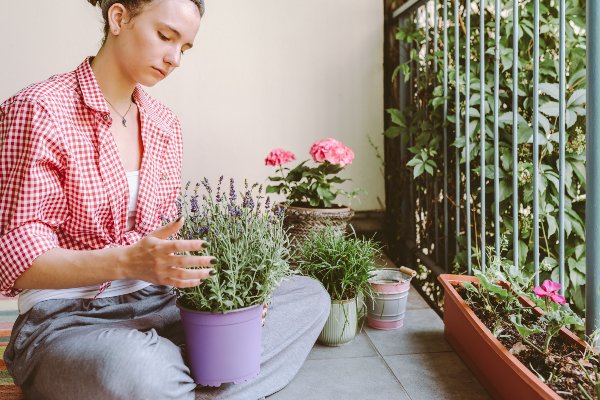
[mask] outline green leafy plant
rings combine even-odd
[[[355,298],[361,293],[365,295],[370,293],[370,286],[368,279],[373,276],[376,268],[375,263],[381,252],[380,247],[371,239],[357,238],[355,234],[342,234],[335,227],[327,226],[321,229],[311,232],[307,238],[301,244],[294,258],[302,274],[318,280],[322,283],[333,300],[345,300]]]
[[[536,286],[533,290],[534,294],[539,298],[543,299],[542,305],[542,309],[545,313],[540,319],[545,331],[545,336],[543,352],[548,352],[551,340],[559,334],[560,329],[564,326],[569,327],[572,325],[583,325],[583,321],[580,317],[573,313],[566,303],[566,299],[557,292],[561,289],[561,285],[557,282],[549,280],[545,280],[541,286]]]
[[[571,346],[569,341],[564,340],[558,345],[551,345],[562,327],[572,328],[584,323],[568,306],[564,297],[559,294],[560,287],[558,283],[547,280],[540,286],[532,287],[530,275],[524,275],[523,271],[511,265],[506,259],[490,254],[492,261],[484,272],[475,269],[474,274],[479,280],[475,283],[463,283],[461,294],[467,304],[487,327],[509,351],[543,381],[560,395],[569,394],[564,398],[581,398],[592,399],[599,395],[600,384],[598,352],[592,346],[597,342],[598,334],[592,339],[589,347],[582,351],[578,346]],[[535,301],[533,306],[527,306],[523,296]],[[545,314],[539,316],[533,309],[539,306]]]
[[[206,178],[191,190],[189,181],[179,198],[178,203],[181,215],[185,216],[185,223],[179,234],[186,239],[197,239],[202,238],[208,241],[209,247],[203,251],[192,253],[198,255],[211,255],[218,259],[217,265],[213,266],[216,274],[195,287],[175,290],[182,305],[192,309],[220,313],[267,302],[272,293],[282,280],[290,275],[288,239],[283,227],[283,209],[271,206],[269,197],[264,198],[261,187],[255,184],[250,187],[245,183],[243,192],[237,193],[234,180],[230,179],[229,193],[221,192],[222,176],[215,192]]]
[[[432,182],[443,175],[444,127],[449,138],[455,138],[456,108],[461,128],[458,137],[448,148],[449,171],[455,170],[454,150],[458,151],[461,172],[458,183],[451,172],[448,184],[450,198],[458,185],[464,185],[466,160],[470,159],[471,197],[471,210],[461,209],[461,219],[467,213],[472,214],[472,260],[468,260],[464,234],[457,239],[460,247],[454,258],[457,270],[465,270],[468,261],[477,264],[484,243],[478,242],[481,228],[478,216],[481,197],[479,182],[482,173],[486,180],[486,218],[493,219],[493,181],[494,73],[494,5],[489,3],[484,10],[485,24],[484,94],[479,92],[480,44],[479,26],[480,10],[473,6],[471,15],[470,112],[471,120],[465,124],[465,31],[464,10],[461,6],[459,26],[453,26],[453,7],[448,7],[448,95],[444,98],[442,34],[435,45],[430,41],[434,34],[417,25],[418,20],[408,20],[398,29],[396,37],[407,50],[408,60],[397,67],[394,78],[406,82],[405,93],[412,93],[403,109],[388,109],[392,124],[384,133],[386,137],[403,141],[412,157],[405,166],[415,178],[417,196],[433,192]],[[515,162],[518,167],[519,230],[518,235],[519,266],[528,274],[533,274],[533,148],[533,91],[533,4],[530,0],[519,2],[518,60],[519,64],[517,126],[518,137],[517,160],[512,157],[512,85],[512,41],[512,2],[501,1],[502,18],[499,49],[500,65],[498,130],[499,134],[500,232],[513,237],[512,168]],[[572,306],[581,313],[585,307],[585,139],[586,29],[584,0],[566,0],[566,96],[565,237],[565,289]],[[558,162],[559,118],[558,6],[553,2],[540,4],[539,112],[540,174],[539,202],[540,220],[540,259],[544,265],[543,278],[558,280],[558,228],[559,188]],[[414,207],[428,217],[419,219],[419,237],[431,237],[428,231],[433,229],[433,201],[421,201]],[[459,77],[460,102],[456,104],[454,95],[456,80],[454,29],[459,29]],[[485,170],[480,165],[480,135],[485,139]],[[465,150],[465,129],[472,145],[468,155]],[[480,126],[480,108],[483,100],[485,129]],[[486,241],[493,241],[493,232],[488,229]],[[501,255],[513,259],[512,248]],[[446,121],[443,112],[444,99],[448,105]],[[432,67],[435,62],[439,66],[436,73]],[[421,243],[421,247],[429,247],[429,243]]]

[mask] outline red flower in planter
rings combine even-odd
[[[561,287],[560,283],[549,280],[545,280],[541,286],[536,286],[533,290],[536,295],[541,298],[545,297],[549,297],[551,301],[552,301],[558,304],[566,304],[566,298],[557,293]]]

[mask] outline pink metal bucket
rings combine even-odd
[[[403,267],[399,269],[386,268],[375,271],[375,275],[369,281],[373,290],[373,296],[367,298],[367,322],[369,326],[376,329],[387,330],[397,329],[403,326],[405,311],[411,279],[416,275],[416,271]]]

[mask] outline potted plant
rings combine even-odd
[[[548,280],[531,290],[531,278],[525,278],[519,269],[505,262],[495,263],[485,272],[475,271],[475,276],[442,275],[438,278],[444,289],[444,313],[445,337],[462,359],[494,398],[558,399],[562,398],[595,399],[599,394],[600,377],[599,373],[600,361],[596,352],[566,327],[570,325],[580,325],[583,321],[564,304],[565,300],[558,292],[560,284]]]
[[[283,165],[295,160],[295,156],[292,152],[282,149],[272,150],[265,159],[265,164],[277,167],[278,175],[267,178],[274,184],[266,187],[266,193],[277,193],[286,196],[285,219],[284,223],[293,242],[298,242],[304,239],[311,230],[327,225],[334,226],[340,231],[345,231],[348,223],[354,214],[352,208],[333,203],[339,196],[353,198],[364,190],[356,189],[349,192],[335,187],[348,180],[337,176],[347,165],[351,164],[354,158],[354,152],[342,143],[332,138],[328,138],[314,142],[309,152],[315,165],[309,165],[309,160],[305,160],[291,170]]]
[[[330,315],[319,337],[319,341],[323,344],[331,346],[337,346],[350,342],[355,336],[358,325],[358,309],[363,306],[357,303],[357,299],[361,294],[363,298],[370,294],[369,280],[375,269],[375,263],[380,255],[380,249],[374,241],[367,239],[357,238],[355,234],[340,233],[334,226],[326,226],[321,229],[312,231],[300,245],[294,257],[300,272],[305,275],[320,281],[328,292],[332,301]]]
[[[216,273],[196,287],[175,289],[186,339],[186,350],[193,378],[197,383],[208,386],[217,386],[225,382],[239,383],[254,377],[260,372],[261,336],[261,320],[263,306],[281,281],[290,274],[288,259],[288,239],[283,227],[283,211],[279,208],[272,208],[268,197],[264,199],[261,188],[256,184],[250,187],[246,184],[243,192],[237,194],[234,179],[230,180],[229,194],[221,190],[222,176],[215,192],[206,179],[191,191],[189,182],[179,199],[180,214],[185,217],[185,223],[179,234],[186,239],[205,239],[209,244],[207,249],[193,254],[215,256],[219,262],[213,266]]]

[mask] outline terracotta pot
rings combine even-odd
[[[478,282],[477,278],[470,276],[443,274],[437,278],[444,288],[444,333],[447,340],[461,358],[494,399],[562,399],[546,385],[503,346],[492,334],[463,300],[454,287],[463,282]],[[587,345],[569,330],[562,328],[560,334],[563,339],[585,349]],[[520,298],[521,303],[531,308],[535,305],[526,298]],[[535,307],[534,312],[540,315],[544,314],[541,309]]]
[[[323,227],[327,225],[335,226],[341,232],[345,231],[349,221],[354,216],[354,212],[350,207],[336,206],[329,208],[315,208],[289,205],[285,209],[285,213],[284,226],[287,230],[293,244],[296,245],[300,242],[312,231]]]

